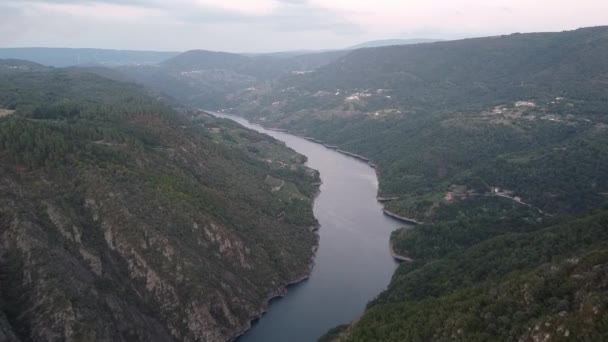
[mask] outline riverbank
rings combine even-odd
[[[319,245],[318,246],[319,239],[317,239],[317,243],[313,248],[313,253],[307,269],[304,275],[289,282],[271,293],[266,299],[262,308],[256,312],[246,325],[242,328],[240,332],[229,341],[231,342],[236,341],[250,331],[255,323],[261,319],[268,311],[273,300],[279,299],[285,297],[289,291],[290,287],[296,286],[304,282],[309,279],[315,264],[314,262]],[[317,228],[312,230],[315,232],[320,228]]]
[[[396,219],[405,223],[417,225],[419,224],[423,224],[423,222],[420,222],[414,219],[402,216],[390,211],[384,208],[383,213],[386,215]]]

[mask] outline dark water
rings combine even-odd
[[[381,206],[376,200],[378,184],[375,172],[368,164],[346,156],[320,145],[286,133],[270,131],[237,117],[217,114],[235,121],[247,127],[274,137],[308,158],[308,166],[319,171],[323,182],[320,193],[314,204],[314,214],[320,223],[320,244],[315,260],[315,265],[309,280],[290,288],[285,297],[272,303],[267,313],[237,342],[314,342],[329,329],[357,318],[364,311],[365,304],[385,289],[397,265],[389,253],[389,237],[391,232],[403,224],[383,215]]]

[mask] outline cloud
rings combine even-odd
[[[90,15],[96,17],[101,17],[105,16],[109,19],[149,16],[158,18],[164,16],[166,20],[171,20],[188,24],[219,24],[224,23],[233,24],[237,23],[262,26],[273,28],[283,31],[300,31],[321,30],[341,34],[361,33],[361,28],[332,10],[312,4],[307,0],[233,0],[221,2],[214,0],[176,0],[169,2],[157,0],[22,0],[21,4],[26,3],[50,11],[62,11],[71,15]]]
[[[271,20],[271,24],[278,29],[289,31],[325,30],[340,34],[358,34],[364,31],[362,27],[333,11],[319,6],[309,4],[307,1],[287,0],[282,1],[286,4],[279,7],[279,10],[265,18]]]
[[[571,29],[586,26],[607,25],[608,1],[602,0],[580,0],[576,1],[566,0],[494,0],[490,1],[474,0],[376,0],[372,1],[354,0],[309,0],[313,4],[330,9],[363,27],[369,32],[380,34],[388,34],[402,32],[415,32],[421,30],[447,33],[450,38],[475,35],[482,35],[515,32],[548,31]]]
[[[158,7],[162,2],[155,0],[21,0],[20,3],[26,3],[49,4],[49,5],[56,4],[72,4],[81,5],[104,4],[110,4],[128,6]]]
[[[0,0],[0,44],[6,46],[42,45],[49,46],[73,46],[162,49],[184,49],[195,48],[246,51],[327,48],[347,46],[366,40],[389,38],[456,38],[517,32],[544,31],[555,31],[587,26],[606,24],[605,13],[608,13],[608,0],[540,0],[532,2],[528,0],[373,0],[170,0]]]
[[[318,6],[308,4],[303,0],[281,0],[272,10],[265,13],[258,13],[243,11],[236,11],[218,7],[200,5],[192,7],[187,10],[181,9],[172,13],[175,18],[186,21],[191,24],[201,23],[210,24],[220,24],[225,23],[250,25],[278,30],[282,32],[317,31],[325,31],[337,34],[353,34],[362,32],[362,28],[334,12]]]
[[[8,44],[14,41],[18,36],[20,30],[23,30],[19,26],[19,20],[24,14],[22,9],[11,6],[4,5],[0,5],[0,44]]]

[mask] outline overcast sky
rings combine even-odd
[[[588,26],[608,25],[608,0],[357,0],[88,0],[0,0],[0,47],[40,46],[53,47],[91,47],[125,49],[173,50],[204,49],[237,52],[259,52],[346,47],[367,40],[391,38],[438,38],[449,39],[520,32],[565,30]]]

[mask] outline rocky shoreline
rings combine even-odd
[[[235,341],[248,332],[252,328],[253,324],[264,316],[267,312],[272,301],[276,299],[282,298],[287,294],[290,287],[297,285],[309,279],[315,264],[316,255],[319,245],[320,238],[318,232],[320,228],[320,224],[318,223],[310,227],[311,232],[315,233],[316,237],[316,242],[312,247],[312,254],[307,267],[303,275],[283,285],[271,293],[264,302],[264,304],[240,330],[236,335],[229,340],[230,342]],[[320,186],[323,182],[315,183],[313,184],[317,186],[317,190],[312,198],[313,202],[314,202],[320,193]]]
[[[399,197],[377,197],[377,200],[382,203],[390,202],[393,201],[398,200],[401,198]]]
[[[304,275],[294,280],[289,282],[278,289],[274,291],[266,298],[264,306],[255,313],[252,319],[249,320],[246,324],[234,337],[229,340],[230,342],[235,341],[239,338],[246,334],[252,327],[254,323],[263,317],[267,312],[270,305],[273,300],[277,299],[282,298],[287,294],[290,287],[295,286],[309,279],[311,273],[314,266],[314,261],[318,247],[318,243],[319,239],[317,239],[317,243],[312,247],[313,253],[310,262]]]

